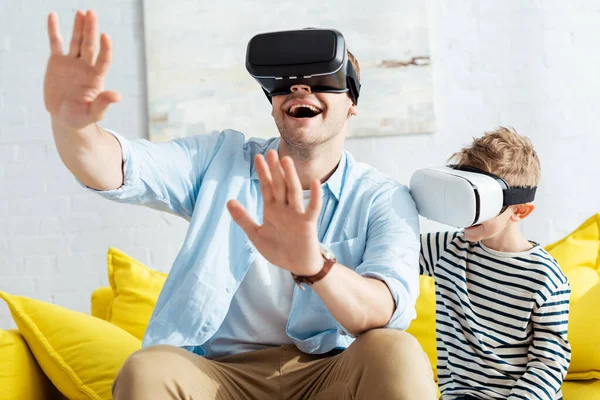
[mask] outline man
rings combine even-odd
[[[342,149],[349,119],[359,111],[347,93],[312,93],[310,85],[293,85],[287,94],[272,96],[273,116],[282,138],[246,140],[242,134],[231,130],[158,143],[141,140],[131,141],[97,126],[109,105],[119,100],[119,94],[103,90],[103,81],[111,62],[111,41],[102,33],[98,52],[97,23],[93,11],[76,13],[69,53],[64,56],[55,13],[49,16],[48,25],[51,50],[44,87],[45,104],[51,116],[55,143],[65,165],[81,183],[108,199],[147,206],[179,215],[191,222],[188,233],[157,302],[144,339],[144,349],[128,358],[113,386],[114,399],[207,399],[331,398],[434,399],[436,392],[428,359],[414,338],[403,332],[415,315],[414,305],[418,292],[419,229],[416,209],[407,189],[355,160]],[[300,118],[299,109],[308,109],[312,118]]]

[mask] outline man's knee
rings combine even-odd
[[[166,367],[173,350],[170,346],[156,346],[137,351],[128,358],[120,370],[119,374],[129,378],[144,377],[151,379],[153,375],[162,375],[163,370],[169,370]]]
[[[171,377],[176,374],[177,369],[174,364],[181,362],[182,358],[181,352],[186,351],[175,347],[163,345],[159,345],[140,350],[130,356],[125,362],[121,368],[112,386],[113,395],[128,393],[140,392],[138,388],[148,389],[151,386],[155,388],[166,382]]]
[[[353,345],[359,347],[359,350],[369,353],[369,357],[378,360],[391,358],[395,360],[399,358],[406,358],[416,362],[420,362],[419,358],[424,354],[423,350],[419,342],[411,335],[403,331],[388,329],[376,329],[365,333],[358,338]]]
[[[373,385],[377,387],[376,391],[385,396],[392,396],[396,399],[405,399],[418,398],[422,400],[437,398],[437,393],[430,361],[417,340],[411,335],[405,332],[391,329],[376,329],[362,335],[353,343],[355,355],[360,358],[359,362],[363,365],[363,378],[374,381]]]

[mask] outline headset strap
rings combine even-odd
[[[528,203],[533,201],[536,193],[537,187],[511,187],[508,189],[503,191],[503,206],[505,206]]]
[[[454,169],[468,172],[484,174],[493,178],[501,185],[503,193],[503,207],[508,207],[506,206],[529,203],[533,201],[536,193],[537,187],[512,187],[508,185],[504,179],[492,173],[482,170],[478,168],[466,165],[451,164],[447,167]]]
[[[346,84],[350,94],[350,96],[354,104],[357,105],[361,84],[360,84],[353,66],[350,60],[348,58],[347,62],[346,75]]]

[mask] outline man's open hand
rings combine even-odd
[[[75,130],[81,130],[94,123],[101,120],[109,105],[120,100],[120,94],[110,91],[104,91],[104,80],[111,63],[112,54],[110,38],[105,34],[98,37],[96,14],[92,11],[85,12],[77,11],[75,18],[68,54],[63,53],[63,43],[59,30],[58,18],[55,13],[51,13],[48,18],[48,31],[51,53],[48,63],[44,81],[44,100],[46,108],[51,115],[54,122],[60,123],[63,127]]]
[[[311,195],[309,205],[304,210],[302,188],[291,157],[285,157],[280,161],[276,151],[270,150],[267,154],[267,163],[262,155],[256,155],[255,164],[259,178],[264,205],[263,224],[259,225],[253,221],[240,203],[234,200],[230,200],[227,205],[234,220],[246,233],[259,252],[270,262],[297,275],[306,276],[318,273],[323,265],[317,234],[317,222],[321,208],[321,189],[319,180],[314,180],[311,184]]]

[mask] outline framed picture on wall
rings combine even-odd
[[[348,48],[358,58],[362,84],[358,114],[349,125],[349,138],[428,133],[435,131],[435,122],[426,8],[426,2],[419,0],[374,0],[367,2],[355,0],[342,0],[290,2],[271,0],[224,0],[212,2],[181,0],[144,0],[144,16],[150,141],[165,141],[178,137],[234,128],[249,137],[273,137],[279,135],[271,114],[271,105],[258,84],[244,68],[247,43],[256,34],[273,31],[301,29],[308,27],[337,29],[344,35]]]

